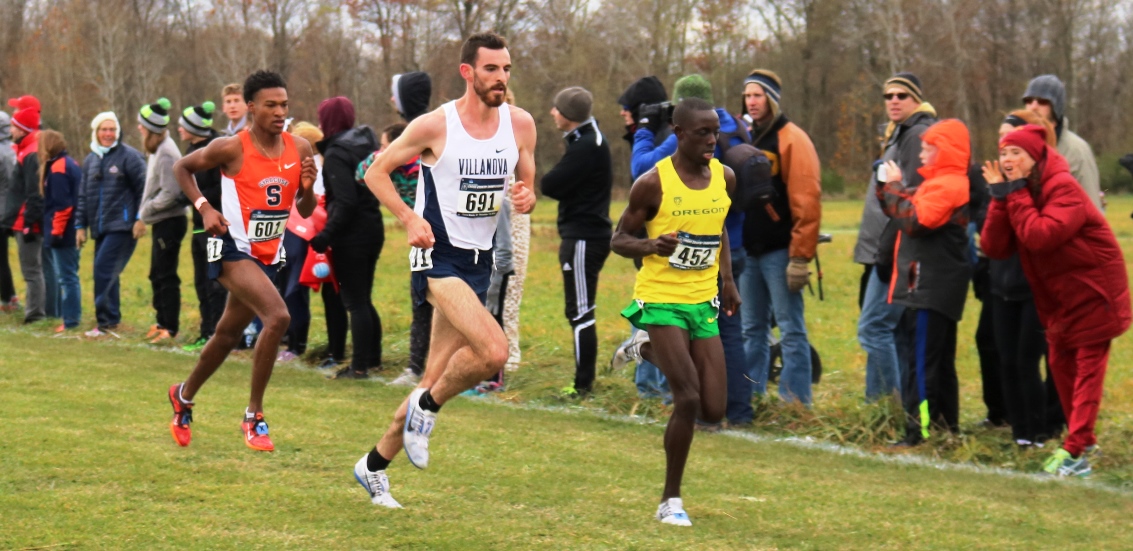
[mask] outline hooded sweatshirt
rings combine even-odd
[[[910,190],[901,182],[887,183],[877,188],[878,199],[885,213],[891,217],[898,230],[891,252],[883,250],[878,254],[891,254],[894,261],[890,279],[889,301],[911,308],[933,310],[957,322],[961,319],[971,274],[972,265],[968,254],[969,182],[970,139],[966,126],[959,120],[949,119],[937,123],[927,129],[922,136],[923,143],[939,147],[939,153],[935,163],[921,167],[918,171],[925,180],[914,190]]]
[[[360,185],[355,178],[355,169],[378,145],[376,135],[369,126],[361,126],[332,135],[316,144],[317,149],[324,157],[322,174],[326,191],[327,222],[321,234],[326,234],[332,247],[358,243],[369,243],[376,239],[384,239],[384,228],[378,200],[364,185]]]
[[[410,122],[427,111],[431,96],[431,80],[427,73],[421,72],[412,72],[393,76],[392,89],[393,98],[398,112],[406,122]]]
[[[146,179],[140,211],[140,219],[147,224],[152,224],[179,216],[184,217],[187,205],[181,189],[173,173],[173,166],[182,156],[176,145],[168,134],[152,155],[148,155]]]
[[[1128,278],[1122,251],[1109,225],[1099,210],[1085,207],[1093,200],[1071,175],[1070,166],[1064,157],[1048,145],[1043,159],[1035,166],[1041,173],[1040,185],[1024,187],[1009,194],[1005,200],[992,200],[981,236],[982,249],[991,258],[1006,258],[1017,252],[1032,290],[1037,311],[1049,342],[1063,348],[1076,348],[1106,343],[1126,331],[1132,319]]]

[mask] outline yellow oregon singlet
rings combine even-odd
[[[634,299],[648,303],[698,304],[712,300],[718,293],[718,257],[725,221],[731,202],[727,192],[722,165],[715,159],[710,160],[711,180],[704,190],[694,190],[687,187],[676,172],[671,157],[666,157],[656,164],[660,178],[662,197],[656,217],[645,224],[649,239],[654,239],[663,234],[676,232],[679,243],[673,254],[668,257],[653,255],[643,258],[643,265],[636,278]]]

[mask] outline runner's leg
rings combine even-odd
[[[436,306],[437,315],[443,316],[462,338],[464,345],[454,352],[447,361],[447,365],[434,384],[426,386],[435,401],[442,405],[449,399],[472,387],[502,369],[508,358],[508,345],[502,329],[470,287],[462,280],[455,278],[429,279],[428,299]],[[430,375],[427,368],[426,378]]]
[[[680,496],[680,487],[684,469],[693,437],[695,420],[701,411],[701,380],[690,353],[688,331],[679,327],[649,325],[648,329],[650,340],[649,346],[642,346],[642,354],[652,363],[658,366],[669,382],[673,397],[673,411],[665,431],[664,444],[666,455],[666,474],[662,500]],[[722,363],[722,348],[719,355]],[[716,420],[722,415],[722,409]]]

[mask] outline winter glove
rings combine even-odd
[[[989,190],[992,197],[997,200],[1005,200],[1008,195],[1013,192],[1026,186],[1026,179],[1018,179],[1001,183],[989,184]]]
[[[793,293],[801,291],[809,282],[809,276],[808,261],[800,257],[791,257],[786,271],[786,275],[788,290]]]
[[[325,232],[321,232],[308,241],[312,249],[319,253],[325,253],[329,247],[330,237]]]
[[[37,242],[40,237],[40,234],[29,229],[25,228],[23,231],[24,238],[24,242],[28,244]]]

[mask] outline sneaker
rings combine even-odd
[[[408,407],[403,432],[403,446],[410,463],[419,469],[427,469],[429,458],[428,445],[430,436],[435,424],[437,414],[433,412],[422,409],[419,404],[420,399],[427,389],[423,388],[418,388],[411,393],[408,400]]]
[[[683,502],[681,498],[675,497],[662,502],[659,506],[657,511],[656,518],[665,524],[680,526],[692,526],[691,521],[683,508]]]
[[[189,352],[197,352],[203,349],[208,340],[209,339],[205,337],[201,337],[192,343],[186,345],[182,347],[182,350]]]
[[[420,381],[420,376],[414,373],[412,369],[406,368],[401,375],[386,384],[393,386],[416,387]]]
[[[5,305],[4,310],[10,312],[15,312],[21,310],[22,308],[20,301],[18,296],[13,296]]]
[[[274,446],[269,436],[269,429],[262,412],[258,412],[253,415],[246,414],[242,426],[246,445],[253,450],[270,452],[274,450]]]
[[[479,394],[487,394],[498,391],[502,390],[503,386],[499,382],[491,381],[488,381],[480,383],[473,389]]]
[[[342,379],[367,379],[368,375],[367,371],[357,371],[348,365],[340,369],[327,378],[335,380]]]
[[[145,336],[146,339],[151,339],[158,335],[163,329],[160,325],[155,324],[150,326]]]
[[[1089,446],[1084,449],[1083,456],[1090,459],[1098,459],[1102,457],[1102,452],[1100,447],[1096,444]]]
[[[1087,477],[1092,473],[1092,469],[1085,454],[1075,459],[1067,450],[1060,448],[1044,463],[1043,470],[1047,475],[1062,477],[1078,477],[1083,478]]]
[[[1041,442],[1037,442],[1025,439],[1016,439],[1015,442],[1018,447],[1022,449],[1035,448],[1041,449],[1044,448],[1044,444]]]
[[[631,342],[627,341],[618,347],[611,359],[609,367],[611,371],[619,371],[626,367],[634,359],[627,353],[627,349]]]
[[[149,342],[151,344],[156,344],[160,343],[164,341],[173,339],[174,335],[167,329],[161,328],[157,332]]]
[[[332,357],[328,357],[323,360],[317,367],[317,369],[326,370],[333,369],[338,366],[339,362]]]
[[[54,332],[56,335],[61,334],[65,332],[66,328],[64,324],[59,324],[59,325],[55,327]]]
[[[173,416],[170,426],[171,433],[176,443],[180,446],[185,447],[189,445],[191,440],[191,431],[190,424],[192,420],[192,402],[182,401],[180,393],[183,383],[171,385],[168,391],[168,397],[173,409]]]
[[[650,341],[649,335],[647,331],[638,331],[626,346],[625,349],[625,354],[629,356],[635,363],[641,363],[644,359],[641,355],[641,347]]]
[[[284,363],[292,361],[298,359],[299,357],[297,354],[289,350],[284,350],[277,355],[276,362],[279,363]]]
[[[560,395],[564,398],[576,398],[580,396],[580,393],[575,389],[574,384],[567,386],[560,389]]]
[[[85,336],[89,338],[96,339],[111,336],[117,337],[117,335],[108,329],[105,329],[100,327],[96,327],[84,333],[84,337]]]
[[[376,471],[369,471],[367,467],[367,455],[363,455],[354,467],[354,478],[366,489],[370,496],[373,504],[391,508],[403,508],[389,493],[389,480],[384,470]]]

